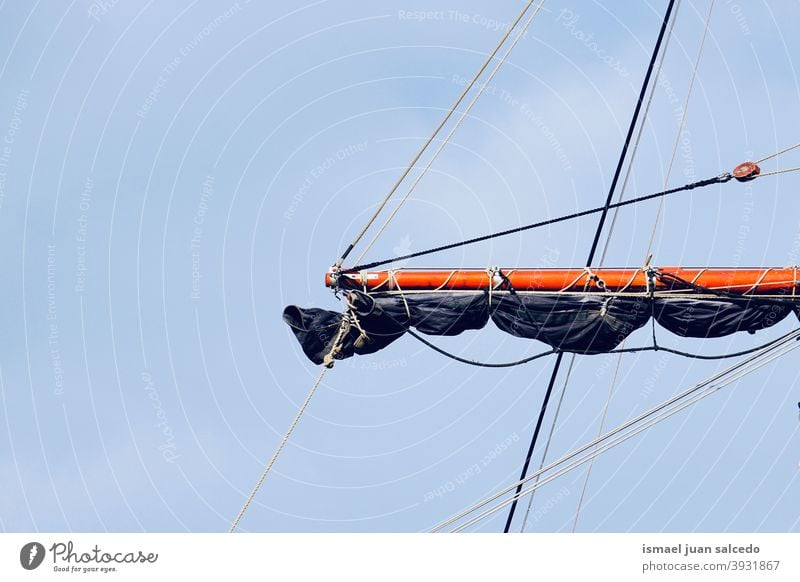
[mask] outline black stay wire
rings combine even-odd
[[[608,213],[611,207],[614,194],[638,119],[650,80],[674,6],[676,0],[669,0],[660,29],[641,88],[624,143],[601,215],[586,263],[586,267],[591,266]],[[541,407],[538,419],[521,473],[520,482],[516,488],[513,502],[510,507],[504,530],[508,534],[512,522],[522,487],[535,447],[547,407],[563,357],[563,352],[559,352],[557,356],[546,392]]]
[[[602,206],[525,225],[427,249],[388,259],[383,259],[355,266],[345,270],[351,272],[367,270],[392,263],[444,251],[538,228],[602,212],[601,227],[605,220],[605,214],[610,210],[666,196],[680,192],[715,184],[724,183],[732,178],[730,173],[725,172],[717,176],[663,191]],[[597,239],[595,239],[594,247],[596,247]],[[593,259],[594,250],[591,257]]]

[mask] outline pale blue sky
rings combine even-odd
[[[279,316],[288,303],[338,309],[322,276],[376,205],[521,7],[523,2],[412,0],[405,2],[147,2],[45,2],[0,2],[0,259],[3,264],[0,367],[0,531],[221,531],[227,529],[316,375]],[[461,367],[405,337],[380,353],[339,363],[329,375],[241,525],[247,531],[421,531],[517,478],[552,363],[544,360],[508,371]],[[551,1],[369,258],[378,258],[602,204],[666,2],[576,2]],[[798,373],[790,355],[603,456],[594,466],[578,531],[798,531]],[[717,1],[670,186],[704,178],[800,141],[798,3]],[[668,201],[653,250],[655,265],[779,266],[800,263],[797,174],[677,195]],[[661,190],[709,2],[684,0],[626,196]],[[413,266],[583,266],[596,223],[591,218],[421,260]],[[727,365],[648,353],[623,357],[605,425],[617,424]],[[616,364],[615,356],[578,357],[552,444],[555,455],[595,437]],[[585,472],[577,470],[540,490],[528,531],[570,530]],[[605,260],[608,266],[641,265],[655,216],[656,202],[621,211]],[[540,351],[542,346],[489,329],[435,341],[464,356],[497,362]],[[793,316],[766,333],[702,341],[659,335],[663,343],[710,354],[751,347],[797,325]],[[764,170],[799,166],[797,153],[766,162]],[[481,525],[484,532],[501,530],[504,514]],[[628,345],[647,344],[649,330],[640,330]]]

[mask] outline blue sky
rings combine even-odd
[[[0,528],[4,531],[219,531],[226,530],[317,374],[279,317],[285,304],[339,308],[322,283],[324,272],[348,243],[522,6],[522,2],[453,1],[268,3],[0,2],[0,259],[4,265],[0,376]],[[505,371],[460,367],[405,337],[378,354],[340,362],[327,378],[241,525],[251,531],[422,531],[517,478],[551,367],[549,360]],[[542,12],[448,147],[370,255],[379,258],[599,205],[605,196],[664,7],[662,3],[552,2]],[[605,455],[593,466],[578,531],[798,531],[798,373],[790,355]],[[798,142],[798,4],[717,0],[669,186],[707,177]],[[781,266],[800,263],[800,223],[795,212],[796,173],[745,184],[732,183],[670,198],[656,232],[653,265]],[[661,190],[709,3],[684,0],[625,196]],[[413,266],[583,266],[596,224],[595,217],[428,258]],[[612,427],[727,365],[647,353],[623,357],[605,423]],[[568,451],[596,436],[617,360],[609,355],[577,358],[551,446],[552,455]],[[527,531],[570,531],[586,472],[578,470],[539,490]],[[641,266],[658,203],[621,210],[605,256],[607,266]],[[489,329],[435,341],[464,356],[495,361],[515,359],[542,347]],[[749,347],[796,326],[794,317],[759,335],[700,341],[659,335],[664,344],[712,354]],[[799,166],[796,152],[765,163],[765,170]],[[482,531],[502,530],[502,516],[481,524]],[[648,330],[640,330],[628,344],[646,345]]]

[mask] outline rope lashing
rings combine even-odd
[[[605,281],[592,271],[591,267],[585,267],[584,270],[587,276],[587,287],[589,286],[588,283],[589,281],[594,282],[598,289],[605,292],[607,290]]]
[[[343,314],[338,331],[330,350],[323,358],[323,365],[327,368],[332,368],[334,365],[336,357],[340,354],[344,338],[349,334],[352,324],[349,311]]]
[[[794,301],[770,298],[761,298],[746,294],[740,294],[720,289],[715,289],[702,286],[686,280],[672,273],[662,272],[655,269],[655,274],[656,278],[663,282],[673,285],[678,285],[702,293],[713,295],[720,297],[738,299],[757,299],[762,302],[766,303],[782,305],[790,304],[794,305]]]
[[[363,327],[357,315],[355,307],[351,299],[350,294],[345,295],[345,301],[349,310],[343,315],[343,319],[349,319],[349,323],[359,331],[359,336],[355,339],[353,344],[355,348],[360,349],[372,341]]]

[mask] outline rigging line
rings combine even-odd
[[[671,16],[676,0],[669,0],[659,32],[637,100],[631,120],[599,221],[597,226],[592,244],[586,263],[587,268],[591,266],[603,229],[620,175],[649,85],[650,81]],[[560,351],[554,364],[550,382],[541,406],[538,422],[530,443],[529,452],[522,469],[521,479],[526,478],[528,465],[537,440],[542,419],[545,413],[549,398],[563,358]],[[504,533],[508,533],[516,509],[518,497],[515,496],[510,508],[505,527]],[[516,496],[520,491],[518,486]]]
[[[665,39],[655,74],[655,80],[651,84],[648,97],[633,147],[617,202],[623,200],[627,189],[646,124],[661,74],[681,5],[681,0],[677,0],[667,35]],[[609,390],[598,432],[598,437],[602,432],[605,418],[616,383],[623,355],[621,352],[617,357],[614,375]],[[619,215],[619,208],[615,208],[612,217],[611,222],[600,259],[599,266],[604,264],[611,240]],[[579,518],[585,493],[592,470],[592,464],[590,464],[584,482],[577,508],[573,528],[573,533]],[[658,219],[665,200],[662,196],[659,200],[659,208],[653,226],[653,235],[657,227]],[[576,357],[573,353],[570,363],[570,370]],[[666,178],[662,188],[667,188],[668,182]],[[532,502],[533,495],[532,493],[529,502],[529,509]],[[541,464],[545,463],[546,451]],[[567,384],[565,382],[564,391],[566,391]],[[557,420],[554,416],[553,423]],[[677,149],[677,138],[675,146]]]
[[[498,62],[485,81],[481,85],[469,104],[461,114],[447,135],[441,142],[438,147],[397,205],[358,257],[355,262],[359,264],[376,242],[415,190],[417,186],[454,135],[479,99],[518,43],[525,35],[532,22],[543,6],[545,0],[542,0],[517,34],[514,40]]]
[[[622,200],[626,191],[632,171],[635,159],[654,97],[663,66],[676,22],[681,4],[681,0],[677,0],[674,11],[673,17],[671,20],[670,27],[664,42],[655,75],[655,81],[651,84],[649,93],[642,117],[642,121],[639,125],[630,160],[626,169],[625,177],[618,198],[618,202]],[[605,245],[600,260],[600,266],[604,263],[610,240],[618,218],[619,210],[615,208]],[[662,187],[664,188],[668,187],[666,183]]]
[[[711,386],[670,410],[662,413],[638,427],[601,447],[596,451],[586,455],[534,485],[525,489],[520,495],[526,495],[562,476],[577,467],[595,458],[601,454],[613,448],[701,400],[748,374],[793,350],[799,347],[795,345],[778,354],[772,356],[757,366],[747,370],[732,378],[724,380],[720,384]],[[454,533],[462,531],[501,509],[511,503],[511,499],[502,502],[487,510],[463,524],[452,530]]]
[[[708,12],[705,20],[704,29],[692,69],[689,85],[682,109],[681,116],[669,164],[666,173],[663,187],[667,186],[676,157],[681,137],[687,116],[688,108],[696,78],[699,65],[705,44],[715,3],[716,0],[711,0]],[[645,254],[645,258],[651,253],[659,223],[663,212],[664,204],[664,199],[662,198],[659,203],[654,224]]]
[[[542,402],[537,420],[520,476],[520,481],[526,477],[528,468],[531,460],[547,408],[563,357],[563,352],[559,352],[553,366],[550,379]],[[515,496],[514,500],[509,511],[504,528],[504,533],[508,533],[510,529],[519,497]],[[515,493],[517,496],[522,486],[521,482]]]
[[[800,346],[800,344],[790,345],[794,341],[800,338],[800,330],[794,330],[777,339],[774,345],[764,349],[761,353],[754,355],[719,372],[633,418],[625,422],[601,437],[588,443],[552,462],[541,470],[527,477],[526,482],[531,480],[555,468],[649,417],[684,399],[699,390],[748,366],[759,367],[765,364],[757,360],[777,351],[784,345],[791,346],[783,352],[778,354],[779,356]],[[430,532],[439,531],[512,491],[518,483],[514,483],[465,510],[436,525]]]
[[[229,533],[233,533],[249,507],[268,474],[272,468],[308,405],[316,390],[321,383],[325,375],[329,368],[324,366],[313,384],[309,392],[288,429],[259,478],[250,494],[236,517],[230,526]]]
[[[773,154],[767,156],[757,160],[753,163],[758,164],[769,159],[776,157],[782,154],[790,151],[800,147],[800,143],[791,146],[786,148]]]
[[[730,181],[732,177],[727,171],[716,176],[674,188],[610,204],[607,208],[602,206],[573,213],[492,233],[399,256],[355,266],[346,270],[346,272],[356,272],[371,269],[395,262],[428,255],[509,235],[603,212],[607,210],[626,206],[685,191]]]
[[[670,0],[664,15],[659,33],[637,101],[632,118],[618,162],[600,219],[586,264],[587,267],[591,266],[599,240],[621,172],[644,99],[661,45],[675,4],[675,0]]]
[[[569,364],[564,382],[551,426],[538,469],[541,470],[543,467],[547,457],[556,425],[557,421],[559,417],[565,394],[571,375],[574,366],[575,358],[573,357]],[[524,533],[529,517],[535,492],[531,492],[525,515],[520,528],[520,533]],[[534,482],[538,482],[538,477]]]
[[[603,430],[605,427],[605,423],[618,376],[622,359],[622,352],[617,359],[614,375],[610,384],[607,398],[603,410],[597,435],[598,437],[602,435]],[[572,527],[572,533],[576,532],[577,526],[580,516],[592,471],[594,463],[594,458],[589,463],[583,484],[576,511]]]
[[[800,346],[795,345],[787,348],[781,353],[774,354],[751,368],[743,370],[733,377],[722,380],[719,384],[709,386],[703,390],[693,395],[690,399],[679,404],[671,409],[662,412],[642,425],[637,427],[604,445],[599,449],[573,462],[556,473],[547,477],[536,485],[526,488],[521,495],[528,494],[562,476],[578,466],[597,457],[601,454],[613,448],[701,400],[769,363],[795,349]],[[454,529],[453,532],[459,532],[496,512],[512,501],[506,500]]]
[[[680,400],[700,388],[725,376],[757,359],[763,355],[780,348],[783,343],[788,343],[800,337],[800,330],[794,330],[777,339],[775,345],[765,348],[762,353],[753,356],[742,362],[736,363],[722,371],[715,374],[686,390],[642,413],[638,416],[625,422],[605,435],[586,444],[544,467],[542,472],[548,471],[593,447],[605,440]],[[488,498],[441,523],[434,527],[431,531],[438,531],[464,517],[473,511],[499,498],[513,490],[518,483],[514,483]],[[530,480],[539,475],[533,474],[526,479]]]
[[[464,358],[451,353],[436,345],[426,339],[411,329],[406,327],[406,331],[413,337],[428,347],[445,356],[458,362],[478,367],[495,368],[500,368],[513,367],[527,363],[559,352],[553,349],[530,356],[516,361],[504,363],[491,363],[481,362]]]
[[[578,354],[574,352],[568,352],[575,355],[625,354],[652,351],[662,351],[690,359],[695,359],[709,361],[724,360],[751,354],[765,348],[769,347],[783,339],[782,336],[751,348],[731,353],[710,355],[693,353],[657,345],[626,348],[619,348],[595,354]],[[426,339],[408,327],[404,327],[405,331],[423,344],[446,357],[465,364],[478,367],[495,368],[503,368],[519,366],[544,357],[555,354],[569,353],[555,348],[516,361],[501,363],[482,362],[461,357],[447,351]]]
[[[757,178],[774,175],[792,172],[799,171],[800,167],[796,167],[787,169],[761,173],[754,177]]]
[[[770,341],[748,349],[730,353],[718,355],[695,354],[674,349],[658,345],[628,348],[620,348],[607,353],[615,353],[619,354],[645,352],[648,351],[663,351],[691,359],[705,360],[710,361],[728,359],[750,354],[758,351],[763,348],[772,344],[775,340]]]
[[[688,88],[684,101],[671,155],[662,187],[667,188],[676,157],[678,148],[685,124],[691,97],[709,28],[715,0],[711,0],[702,35],[692,69]],[[659,65],[644,115],[646,119],[667,52],[667,44],[670,39],[681,3],[677,3],[675,13]],[[616,383],[622,359],[622,352],[617,358],[614,376],[611,383],[598,430],[597,437],[602,434],[606,418]],[[665,198],[661,197],[659,202],[643,260],[646,261],[651,254],[653,245],[665,204]],[[592,471],[594,463],[593,458],[589,464],[585,476],[572,527],[572,533],[576,531]],[[631,161],[628,166],[620,197],[624,194],[633,165],[633,159],[645,125],[644,119],[639,130]],[[605,258],[609,240],[617,219],[619,210],[615,209],[607,241],[601,257],[601,266]],[[655,346],[655,334],[653,338]]]
[[[681,4],[681,0],[677,0],[667,35],[664,41],[655,75],[655,81],[651,84],[645,107],[633,147],[617,202],[622,201],[626,192],[642,136],[644,131],[660,76],[677,19]],[[576,358],[576,354],[572,354],[570,360],[567,374],[556,411],[554,415],[539,467],[540,470],[546,461],[551,442],[555,429],[561,407]],[[600,267],[604,264],[619,214],[618,206],[614,211],[599,263]],[[520,529],[520,533],[524,532],[532,506],[534,492],[529,497],[528,505]],[[606,404],[605,410],[607,410],[623,355],[620,353],[617,358],[616,371],[609,392],[609,399]],[[585,492],[588,481],[588,474],[581,497],[581,501]],[[576,524],[580,511],[580,502],[576,515]],[[598,434],[602,432],[602,421]],[[660,200],[660,205],[663,205],[663,196]],[[667,186],[666,181],[663,187]]]
[[[484,62],[450,108],[448,112],[427,140],[416,154],[362,229],[336,262],[334,266],[339,268],[355,246],[363,237],[402,183],[441,130],[451,118],[453,114],[494,58],[509,37],[512,32],[536,0],[529,0]]]

